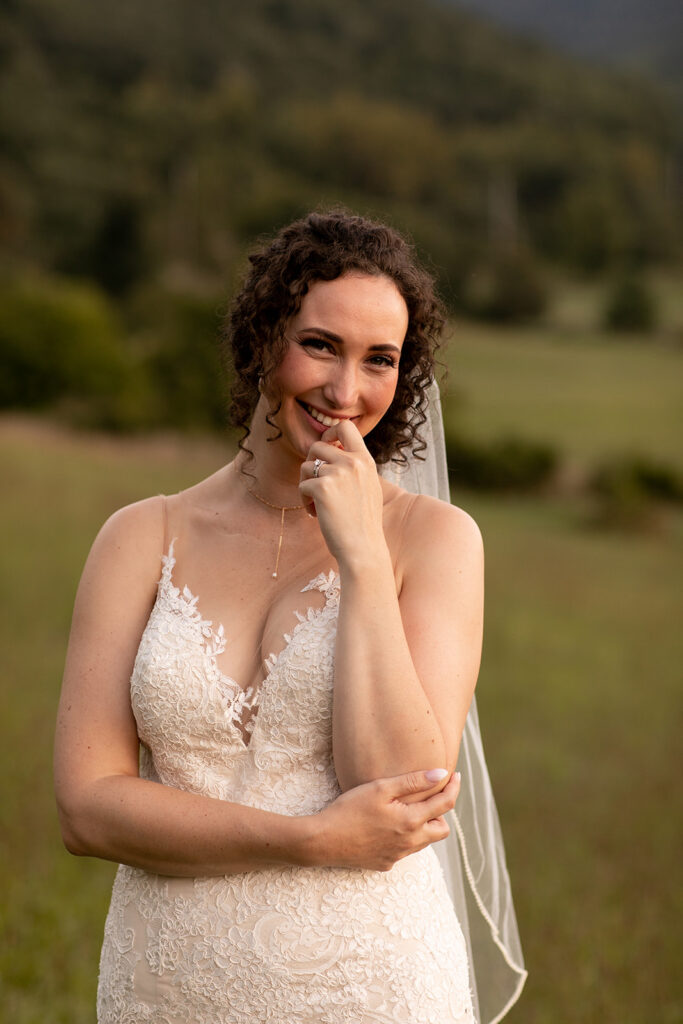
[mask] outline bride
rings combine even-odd
[[[497,1019],[513,998],[503,985],[487,1012],[477,1009],[487,982],[475,970],[466,911],[431,844],[462,828],[451,813],[461,780],[454,771],[478,672],[482,630],[483,560],[480,533],[468,514],[435,497],[411,493],[388,478],[431,458],[428,415],[434,351],[444,321],[428,275],[417,266],[407,243],[392,229],[341,211],[296,221],[251,257],[251,269],[233,307],[227,334],[234,370],[231,416],[243,433],[237,458],[207,479],[174,496],[149,498],[116,512],[102,528],[88,557],[76,601],[57,727],[55,781],[64,841],[71,852],[120,862],[105,930],[98,995],[99,1024],[256,1024],[452,1024]],[[464,845],[460,867],[470,880],[476,904],[507,967],[520,978],[514,923],[512,944],[501,940],[494,910],[476,885]]]

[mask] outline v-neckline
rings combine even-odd
[[[323,595],[326,602],[318,608],[309,605],[304,612],[294,611],[296,621],[290,631],[282,634],[285,644],[277,653],[272,652],[263,660],[265,675],[258,688],[242,686],[235,678],[224,672],[218,663],[218,655],[222,653],[226,642],[225,629],[221,621],[215,629],[212,620],[204,618],[199,607],[199,595],[195,595],[186,584],[181,590],[173,580],[173,569],[176,563],[173,549],[176,537],[170,541],[168,552],[162,556],[162,572],[158,587],[159,594],[164,585],[171,596],[190,616],[200,632],[202,650],[212,670],[215,682],[229,691],[230,699],[227,709],[232,723],[244,749],[248,750],[260,716],[258,709],[251,715],[246,724],[242,722],[242,712],[246,706],[250,710],[258,707],[263,691],[273,675],[278,664],[302,627],[318,619],[330,605],[338,599],[339,589],[339,573],[333,569],[319,572],[300,590],[301,594],[317,588]]]

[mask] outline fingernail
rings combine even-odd
[[[461,774],[460,772],[456,772],[455,774],[455,778],[458,783],[459,785],[461,781]]]
[[[425,777],[428,781],[433,782],[441,781],[448,775],[448,771],[444,769],[434,769],[425,771]]]

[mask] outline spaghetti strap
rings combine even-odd
[[[167,555],[169,543],[168,540],[168,497],[163,494],[159,496],[162,498],[163,522],[163,537],[162,556]]]

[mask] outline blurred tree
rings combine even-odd
[[[143,317],[137,321],[139,358],[156,394],[155,424],[179,428],[222,429],[226,426],[227,381],[226,374],[221,362],[218,338],[220,328],[221,304],[215,297],[160,289],[155,289],[148,294],[137,298]]]
[[[72,253],[67,267],[77,274],[90,277],[114,297],[122,297],[138,281],[144,278],[149,270],[150,265],[143,236],[142,213],[139,204],[130,196],[115,196],[107,202],[101,219],[88,243],[84,245],[80,252]]]
[[[547,301],[547,289],[542,275],[533,257],[527,250],[509,248],[493,252],[485,263],[475,268],[463,283],[462,307],[465,311],[482,318],[504,323],[516,323],[534,320],[544,311]]]

